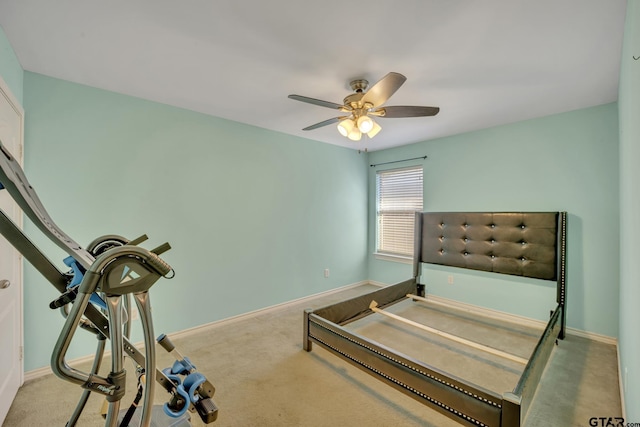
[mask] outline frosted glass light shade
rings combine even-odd
[[[357,123],[359,130],[363,133],[367,133],[373,129],[374,125],[374,121],[369,117],[365,115],[359,117]]]
[[[337,126],[338,131],[339,131],[342,136],[348,137],[349,133],[354,129],[355,125],[353,120],[349,119],[344,119],[339,122]]]
[[[367,134],[369,138],[372,138],[378,134],[381,129],[381,126],[379,125],[374,121],[373,122],[373,126],[372,128]]]
[[[358,128],[354,126],[350,133],[346,136],[351,140],[356,141],[359,141],[361,138],[362,134]]]

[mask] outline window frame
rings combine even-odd
[[[414,165],[398,168],[380,170],[376,171],[375,184],[375,245],[374,254],[375,258],[385,260],[410,264],[413,260],[413,246],[414,242],[413,229],[413,220],[415,211],[422,211],[424,207],[424,167],[421,165]],[[381,215],[384,215],[385,210],[389,213],[394,212],[404,212],[408,217],[410,210],[411,231],[410,236],[405,236],[404,245],[409,245],[412,249],[410,254],[391,251],[386,251],[381,248]],[[381,179],[384,179],[384,175],[398,174],[404,171],[414,173],[419,171],[414,180],[407,183],[411,187],[406,197],[420,197],[420,202],[419,207],[414,201],[410,201],[406,206],[410,209],[385,209],[381,209],[381,198],[385,196],[381,192]],[[406,179],[410,180],[410,176],[400,177],[396,176],[395,178],[389,176],[389,181]],[[397,194],[387,188],[387,196]],[[419,181],[419,192],[416,188]],[[405,216],[404,221],[408,220]]]

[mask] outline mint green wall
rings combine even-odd
[[[371,153],[369,159],[372,164],[427,155],[428,159],[419,161],[424,167],[424,210],[430,211],[568,211],[568,326],[613,337],[618,336],[618,277],[619,206],[618,187],[618,120],[616,103],[595,107]],[[548,310],[555,305],[555,283],[503,276],[493,283],[491,274],[443,267],[425,268],[424,280],[428,285],[428,291],[441,296],[543,320],[548,319]],[[373,280],[390,283],[411,277],[412,266],[376,259],[370,254],[369,277]],[[375,170],[415,164],[416,161],[369,168],[369,254],[375,250]],[[454,277],[454,285],[447,284],[447,277],[452,273]]]
[[[640,226],[637,221],[640,214],[640,193],[638,192],[640,180],[640,170],[637,163],[640,155],[640,60],[633,59],[640,57],[640,0],[630,0],[627,4],[627,12],[621,66],[619,93],[620,149],[620,189],[621,215],[620,224],[622,232],[620,246],[621,261],[620,304],[620,335],[619,342],[621,374],[622,375],[628,422],[640,420],[640,374],[640,312],[638,308],[640,303],[640,249],[637,244],[640,239]]]
[[[152,289],[156,333],[177,331],[361,281],[366,279],[366,240],[367,192],[366,157],[356,151],[291,136],[26,72],[24,102],[29,119],[26,123],[26,173],[53,219],[71,236],[83,245],[100,235],[114,233],[133,238],[145,232],[151,240],[143,246],[151,248],[168,240],[174,248],[162,256],[177,270],[174,280],[160,280]],[[47,365],[53,344],[62,324],[62,316],[46,307],[56,293],[30,266],[25,273],[25,370]],[[82,340],[72,351],[71,357],[93,353],[93,341]],[[65,254],[40,239],[37,243],[61,260]],[[324,268],[330,268],[330,278],[323,278]]]
[[[7,38],[1,26],[0,29],[0,76],[9,87],[13,94],[21,104],[23,101],[23,70],[16,56],[14,51]]]

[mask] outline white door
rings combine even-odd
[[[23,343],[22,310],[22,257],[4,237],[0,235],[0,426],[3,423],[19,387],[23,382],[23,357],[22,353]],[[23,110],[10,92],[4,81],[0,77],[0,139],[5,147],[22,163],[23,125]],[[0,208],[20,226],[22,225],[22,215],[21,211],[6,190],[0,190]]]

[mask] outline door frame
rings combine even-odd
[[[18,262],[17,271],[18,283],[12,282],[12,286],[18,286],[19,290],[18,295],[19,303],[18,307],[19,317],[19,340],[19,364],[20,376],[19,381],[20,387],[24,382],[24,289],[23,285],[24,271],[23,256],[18,251]],[[0,96],[3,96],[18,115],[20,120],[20,134],[17,142],[18,146],[17,152],[12,153],[21,166],[24,164],[24,110],[18,99],[14,96],[5,80],[0,76]],[[16,203],[15,209],[18,214],[14,220],[21,230],[23,226],[23,215]]]

